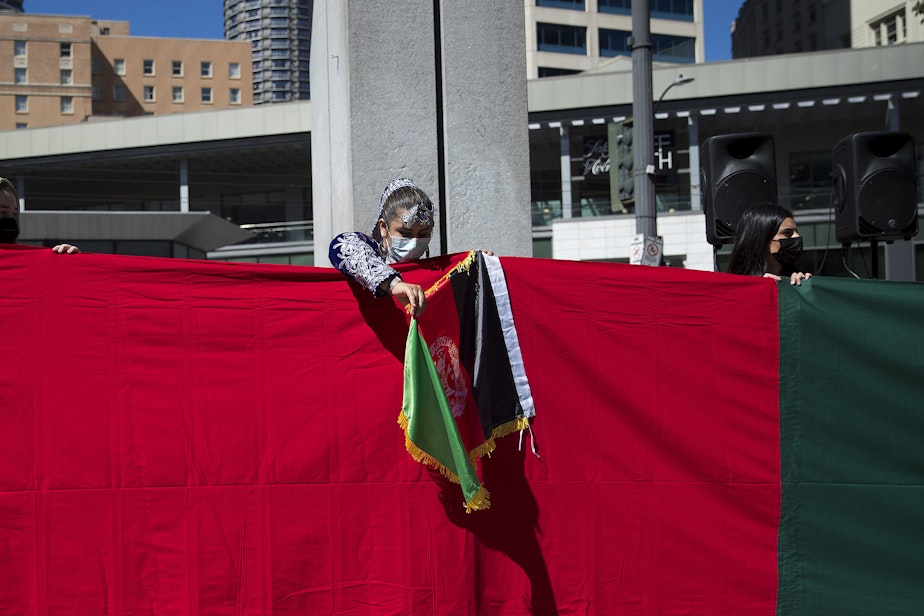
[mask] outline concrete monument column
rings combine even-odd
[[[315,3],[311,55],[312,112],[312,182],[316,265],[327,264],[327,245],[335,234],[349,230],[371,231],[377,216],[379,195],[391,177],[412,177],[438,207],[432,254],[443,244],[450,253],[475,248],[490,248],[500,255],[531,255],[531,240],[525,50],[522,6],[488,1],[391,0],[387,2],[341,0]]]

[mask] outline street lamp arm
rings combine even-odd
[[[656,114],[658,108],[669,90],[675,86],[688,84],[695,80],[695,77],[685,77],[681,74],[677,74],[679,75],[663,90],[654,107],[652,115]]]

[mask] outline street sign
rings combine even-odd
[[[633,239],[630,245],[630,264],[639,265],[657,266],[661,265],[663,246],[663,240],[658,237],[645,236],[644,234],[636,234]]]

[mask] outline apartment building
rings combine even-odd
[[[0,12],[0,130],[35,128],[76,123],[108,116],[132,116],[212,109],[252,104],[250,46],[243,42],[131,37],[128,22],[91,19],[87,16],[34,15],[17,12]]]
[[[924,27],[913,13],[914,0],[745,0],[732,27],[732,54],[734,58],[742,58],[833,49],[876,47],[924,41]]]
[[[250,44],[253,75],[253,99],[256,104],[310,99],[310,79],[309,74],[313,0],[224,0],[224,28],[226,40],[245,41]]]
[[[92,113],[90,61],[91,57],[91,37],[102,25],[86,17],[52,18],[15,13],[0,13],[0,130],[60,125],[83,121]],[[119,30],[129,26],[123,22],[104,22],[103,28]]]
[[[526,31],[527,79],[573,74],[594,69],[614,58],[631,56],[631,0],[524,0]],[[652,60],[659,63],[689,64],[705,60],[702,0],[650,0]]]
[[[174,39],[109,35],[94,37],[92,48],[92,108],[94,116],[119,116],[154,115],[252,105],[252,71],[250,61],[250,46],[246,43],[217,40]]]

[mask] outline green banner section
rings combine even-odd
[[[780,387],[782,506],[779,538],[779,615],[924,614],[924,284],[815,277],[801,287],[780,284]]]

